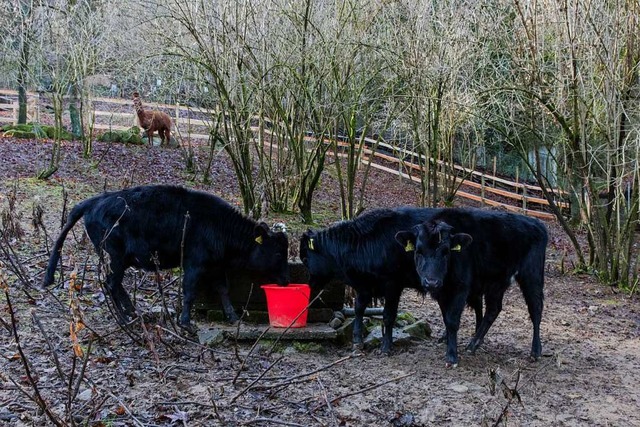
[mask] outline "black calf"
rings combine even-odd
[[[344,221],[323,230],[315,232],[310,230],[302,236],[300,244],[300,257],[310,273],[310,286],[315,287],[323,287],[330,279],[337,278],[343,280],[356,291],[353,343],[356,348],[361,347],[363,343],[363,318],[365,309],[373,299],[383,297],[385,301],[383,316],[384,330],[381,351],[386,354],[390,354],[392,343],[392,331],[397,315],[399,301],[403,289],[412,288],[422,291],[419,279],[412,261],[396,243],[394,237],[398,231],[405,230],[430,218],[434,209],[398,208],[373,210],[349,221]]]
[[[543,307],[543,297],[545,252],[548,238],[545,226],[539,220],[515,214],[481,210],[443,209],[428,221],[415,227],[411,230],[398,233],[395,237],[401,245],[414,253],[415,266],[423,286],[439,304],[445,325],[447,348],[446,359],[448,367],[458,364],[457,345],[457,335],[461,316],[465,303],[474,309],[476,320],[475,334],[467,347],[467,351],[474,352],[501,311],[504,293],[514,278],[518,282],[525,299],[533,326],[531,356],[536,359],[542,354],[539,330]],[[483,316],[482,297],[486,303],[486,311]]]
[[[137,187],[99,195],[81,202],[73,208],[65,225],[53,248],[43,283],[44,287],[53,283],[55,270],[65,238],[76,222],[83,218],[88,235],[99,254],[106,252],[109,256],[109,272],[106,279],[106,287],[120,316],[125,318],[135,316],[135,309],[122,283],[125,270],[130,266],[147,270],[164,269],[182,266],[184,270],[183,291],[183,308],[180,317],[180,325],[190,328],[190,312],[198,283],[209,280],[217,287],[226,317],[232,322],[238,319],[228,296],[227,271],[242,268],[258,271],[267,279],[283,285],[288,283],[288,240],[284,233],[270,231],[266,223],[258,223],[244,216],[222,199],[207,193],[194,191],[179,187],[158,185]]]

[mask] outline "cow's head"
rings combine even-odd
[[[444,222],[434,222],[430,221],[416,226],[412,230],[398,232],[395,237],[399,244],[403,246],[406,252],[413,254],[416,270],[420,278],[422,286],[425,291],[436,290],[442,287],[448,270],[451,257],[463,250],[472,242],[472,237],[464,233],[453,234],[453,228]]]
[[[316,232],[309,230],[301,236],[300,243],[300,249],[299,253],[302,261],[309,273],[309,285],[313,288],[320,288],[326,285],[333,277],[333,271],[332,264],[327,256],[320,243]]]
[[[260,222],[254,229],[254,239],[249,257],[249,264],[257,271],[265,275],[265,279],[281,285],[287,285],[289,281],[288,248],[288,239],[286,233],[279,231],[277,232],[271,231],[266,223]]]

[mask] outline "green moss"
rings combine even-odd
[[[412,324],[416,322],[416,318],[409,312],[405,311],[398,313],[396,320],[396,324],[400,326],[404,326]]]
[[[302,353],[322,353],[326,351],[325,347],[319,343],[310,341],[308,342],[295,341],[291,344],[295,350]]]
[[[23,131],[16,129],[12,129],[5,132],[5,136],[7,137],[11,137],[25,139],[33,139],[37,138],[37,136],[34,132],[30,131]]]
[[[125,143],[137,145],[142,145],[143,143],[142,139],[140,136],[140,130],[138,126],[134,126],[130,128],[125,130],[114,130],[108,131],[104,133],[98,137],[98,141],[106,142]]]
[[[34,130],[33,129],[33,125],[31,124],[19,124],[11,125],[13,124],[9,124],[2,126],[2,130],[6,132],[6,131],[15,130],[25,132]]]
[[[55,139],[56,129],[54,126],[44,125],[37,123],[29,123],[25,124],[6,125],[1,128],[5,133],[5,136],[9,137],[24,138],[48,138]],[[74,136],[63,127],[60,131],[60,138],[64,140],[73,140]]]
[[[56,128],[53,126],[44,125],[43,124],[42,129],[48,138],[55,139],[56,135]],[[70,132],[68,131],[64,128],[63,127],[60,131],[60,139],[65,140],[72,140],[74,139],[74,135]]]

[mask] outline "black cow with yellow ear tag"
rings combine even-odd
[[[536,219],[517,214],[484,210],[466,209],[442,209],[427,222],[396,234],[396,240],[405,251],[412,252],[415,266],[422,288],[436,299],[441,309],[446,331],[445,337],[447,344],[446,362],[448,366],[456,366],[458,362],[457,347],[457,334],[461,317],[465,304],[473,308],[476,316],[475,335],[467,346],[467,351],[474,352],[482,342],[487,332],[501,311],[503,296],[513,279],[518,282],[525,299],[533,326],[531,355],[535,360],[541,356],[541,345],[539,331],[543,307],[543,297],[545,252],[548,238],[544,224]],[[483,316],[483,297],[486,305],[486,311]]]
[[[356,349],[363,348],[363,323],[364,311],[373,298],[384,298],[384,311],[383,316],[384,328],[381,350],[384,354],[390,354],[392,345],[392,331],[397,316],[398,306],[402,292],[406,287],[422,291],[421,285],[410,255],[395,243],[395,234],[427,220],[438,210],[435,209],[406,207],[393,209],[378,209],[367,212],[352,220],[344,221],[319,231],[308,230],[300,239],[300,257],[309,271],[311,287],[322,287],[333,279],[342,280],[356,291],[353,344]]]
[[[136,315],[136,310],[122,283],[126,269],[132,267],[153,271],[181,266],[184,272],[183,283],[183,306],[178,323],[188,330],[192,330],[190,312],[198,284],[216,287],[225,315],[231,323],[238,319],[230,300],[227,273],[233,270],[249,270],[257,272],[267,281],[286,285],[289,279],[288,262],[288,239],[285,233],[271,231],[265,223],[259,223],[245,216],[224,200],[211,194],[175,186],[156,185],[135,187],[114,192],[104,193],[78,203],[71,211],[68,219],[53,247],[43,282],[44,287],[52,284],[66,236],[80,219],[84,219],[84,226],[98,254],[109,254],[106,288],[114,303],[119,320],[126,322]]]

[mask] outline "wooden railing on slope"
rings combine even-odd
[[[510,181],[493,175],[455,165],[446,165],[460,173],[454,178],[462,181],[462,187],[474,189],[474,194],[460,189],[456,192],[457,196],[489,205],[502,207],[508,210],[546,219],[554,219],[554,215],[546,211],[549,203],[545,198],[541,197],[542,191],[540,187],[526,183]],[[379,170],[401,176],[414,182],[420,182],[420,166],[414,162],[405,159],[420,159],[424,162],[425,157],[415,152],[365,137],[364,141],[368,148],[363,149],[365,156],[360,160],[364,163],[371,162],[371,166]],[[193,132],[194,129],[205,129],[211,127],[211,121],[191,118],[194,113],[206,117],[211,117],[217,112],[213,110],[176,105],[149,103],[146,108],[174,111],[174,124],[176,132],[183,138],[187,137],[193,140],[208,140],[210,134]],[[93,97],[89,100],[95,103],[110,104],[130,108],[130,112],[107,111],[95,110],[96,122],[93,128],[103,130],[122,130],[127,129],[137,123],[131,100]],[[10,103],[0,103],[0,111],[12,111],[11,117],[0,117],[0,123],[15,123],[17,119],[17,91],[9,90],[0,90],[0,97],[15,99]],[[399,169],[393,169],[375,162],[375,158],[399,165],[405,172]],[[490,194],[515,201],[517,205],[502,202],[489,198]],[[555,203],[562,209],[567,209],[570,205],[562,200]],[[32,99],[39,99],[38,93],[28,91],[27,96]],[[551,189],[552,193],[562,197],[567,195],[558,189]],[[445,162],[431,160],[432,163],[444,168]],[[39,116],[40,105],[36,103],[36,116]],[[378,150],[373,151],[370,147],[381,147],[385,152]],[[337,142],[342,148],[348,145],[343,142]],[[254,132],[260,131],[258,127],[251,127]],[[464,177],[476,177],[479,182]],[[109,123],[103,123],[104,118],[109,118]],[[497,188],[496,183],[506,188]]]

